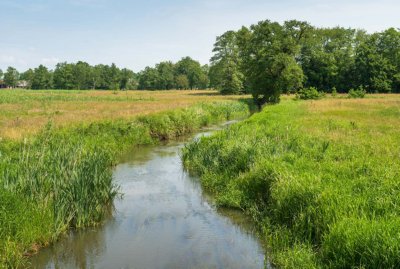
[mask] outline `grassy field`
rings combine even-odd
[[[212,92],[134,92],[113,94],[112,92],[57,92],[33,91],[0,91],[1,99],[0,109],[2,120],[0,146],[0,268],[17,268],[26,265],[27,260],[23,258],[36,252],[39,248],[52,242],[62,233],[71,228],[77,228],[98,224],[112,209],[113,198],[118,194],[118,188],[112,181],[112,168],[121,153],[132,146],[156,143],[161,140],[173,139],[207,125],[237,117],[243,117],[249,114],[249,106],[247,102],[231,101],[232,97],[221,97]],[[53,120],[49,122],[49,116],[53,113]],[[13,124],[17,116],[18,122]]]
[[[36,133],[44,127],[51,118],[56,126],[67,126],[71,124],[87,122],[96,122],[103,121],[107,119],[130,119],[135,116],[149,114],[179,108],[187,107],[196,103],[214,101],[236,100],[244,96],[224,96],[218,95],[216,91],[195,90],[191,91],[79,91],[46,90],[44,91],[36,90],[0,90],[0,137],[6,138],[17,139]]]
[[[277,105],[265,107],[262,112],[211,137],[190,144],[184,149],[183,158],[186,167],[201,176],[204,187],[214,192],[220,205],[239,208],[251,215],[261,227],[274,263],[280,268],[400,268],[400,95],[373,95],[363,99],[329,98],[316,101],[295,101],[290,98]]]

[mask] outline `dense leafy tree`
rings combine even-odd
[[[155,85],[157,89],[164,89],[168,90],[174,88],[175,86],[175,80],[174,71],[175,73],[174,64],[171,62],[162,62],[158,64],[157,63],[156,68],[158,75],[156,85]]]
[[[8,67],[5,74],[4,75],[4,82],[8,87],[15,88],[17,84],[19,77],[19,73],[16,69],[12,67]]]
[[[176,77],[176,86],[177,88],[182,90],[189,89],[190,85],[189,80],[186,75],[182,74]]]
[[[240,60],[238,43],[236,39],[236,32],[232,31],[228,31],[222,35],[223,36],[218,37],[213,49],[214,55],[211,59],[212,69],[212,76],[210,76],[212,86],[218,90],[223,94],[237,94],[242,90],[243,86],[244,75],[240,70],[241,65]]]
[[[53,74],[53,78],[54,86],[57,89],[73,89],[75,85],[74,84],[74,64],[69,64],[65,62],[63,63],[59,63],[57,64]]]
[[[154,90],[157,88],[157,84],[159,80],[159,74],[156,68],[148,67],[146,67],[139,75],[139,88],[141,89]]]
[[[203,78],[201,77],[204,75],[203,70],[199,62],[192,59],[193,58],[187,57],[183,57],[180,61],[176,63],[176,75],[186,75],[187,78],[189,82],[189,85],[190,89],[199,88],[201,88],[202,84],[201,82]]]
[[[133,90],[137,89],[138,85],[138,81],[135,73],[132,71],[128,69],[125,68],[121,70],[120,75],[120,89],[125,90]]]
[[[85,62],[80,61],[73,65],[72,71],[73,79],[73,88],[78,90],[83,89],[89,89],[91,85],[91,81],[90,76],[91,72],[91,68],[89,64]]]
[[[238,33],[241,37],[239,43],[242,59],[243,71],[249,84],[251,92],[257,104],[260,106],[265,103],[278,103],[281,92],[296,90],[302,86],[303,78],[303,73],[301,68],[297,63],[295,57],[299,52],[298,41],[293,38],[293,26],[289,27],[282,26],[278,23],[267,21],[261,21],[257,25],[253,25],[248,29],[244,28]]]
[[[30,85],[32,89],[48,89],[52,88],[52,75],[46,67],[42,65],[40,65],[40,66],[34,69],[32,78],[31,83],[31,85]]]
[[[393,91],[400,92],[400,31],[391,28],[381,33],[375,33],[370,36],[356,48],[355,65],[358,72],[359,84],[364,86],[368,92],[389,92]]]

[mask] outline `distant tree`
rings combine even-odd
[[[364,86],[368,92],[389,92],[393,91],[400,92],[400,31],[391,28],[383,32],[372,34],[363,42],[359,45],[356,51],[355,62],[355,67],[358,73],[358,83]]]
[[[61,63],[58,63],[53,73],[53,77],[54,87],[57,89],[72,89],[75,87],[74,78],[74,64],[70,64],[65,62]]]
[[[16,69],[12,67],[8,67],[6,72],[4,75],[4,81],[5,83],[8,87],[15,88],[17,84],[19,78],[19,74],[17,70]]]
[[[176,77],[176,85],[178,89],[184,90],[189,88],[190,86],[189,80],[186,75],[182,74],[181,74]]]
[[[3,72],[0,68],[0,79],[4,78],[3,77]]]
[[[120,75],[120,89],[126,90],[130,90],[137,89],[137,80],[136,76],[134,72],[128,69],[125,68],[121,70]]]
[[[91,74],[91,68],[89,64],[85,62],[79,61],[74,65],[73,66],[72,70],[73,80],[73,88],[78,90],[85,89],[90,89],[92,80],[91,82],[90,76]]]
[[[159,74],[156,68],[146,67],[139,75],[139,89],[142,89],[153,90],[157,88],[157,86],[159,79]]]
[[[168,61],[169,62],[161,62],[155,66],[158,73],[156,89],[164,89],[168,90],[174,88],[175,86],[175,82],[174,69],[175,67],[173,63]]]
[[[27,82],[27,88],[31,88],[34,74],[34,70],[30,69],[28,69],[28,70],[20,74],[20,80],[23,80]]]
[[[192,89],[196,88],[200,88],[202,76],[204,73],[200,64],[198,61],[196,61],[189,57],[183,57],[176,65],[176,76],[182,75],[186,75],[187,78],[189,82],[189,88]]]
[[[108,70],[107,79],[108,89],[116,90],[120,89],[120,71],[118,67],[113,63],[112,64]]]
[[[31,84],[31,88],[34,89],[48,89],[52,88],[52,75],[46,67],[42,65],[40,65],[40,66],[34,69]]]
[[[363,32],[344,28],[337,27],[333,28],[312,29],[312,34],[303,42],[301,51],[300,60],[299,60],[306,78],[305,86],[310,87],[315,87],[326,92],[335,87],[346,91],[354,86],[355,80],[354,59],[355,49],[360,39],[363,35]]]
[[[95,89],[99,89],[103,83],[102,82],[103,80],[102,75],[103,65],[97,65],[90,68],[89,76],[90,84],[91,84],[90,88],[94,90]]]

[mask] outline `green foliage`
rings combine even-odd
[[[207,88],[209,83],[207,71],[200,64],[200,63],[194,60],[189,57],[185,57],[175,64],[171,62],[161,62],[154,67],[146,67],[143,71],[139,73],[139,89],[157,90],[184,89],[195,89],[193,88],[203,89]]]
[[[14,68],[12,67],[8,67],[6,73],[4,73],[4,83],[8,86],[14,88],[17,86],[18,78],[19,80],[19,75],[18,71]]]
[[[296,99],[309,100],[316,100],[321,98],[325,95],[324,94],[319,92],[316,88],[312,87],[308,87],[310,88],[304,88],[299,90],[296,94]]]
[[[34,138],[20,142],[0,141],[0,267],[18,267],[23,261],[23,254],[33,248],[47,244],[57,239],[58,235],[69,228],[77,228],[98,224],[112,209],[113,198],[118,194],[118,187],[112,182],[112,167],[121,151],[131,146],[156,143],[160,140],[171,139],[187,134],[200,127],[217,122],[247,115],[248,105],[241,102],[216,102],[195,105],[189,108],[140,117],[132,120],[118,120],[84,124],[67,128],[55,129],[50,123],[45,130]]]
[[[45,66],[41,65],[39,67],[34,69],[32,74],[26,78],[30,79],[30,84],[32,89],[50,89],[53,87],[52,82],[52,75]]]
[[[348,98],[364,98],[366,94],[366,91],[365,90],[361,85],[358,89],[354,90],[355,89],[350,89],[348,93]]]
[[[331,93],[332,97],[336,97],[338,94],[336,87],[333,87],[331,91]]]
[[[293,27],[292,23],[296,24],[297,31],[302,33],[304,25],[299,22],[288,22],[282,25],[268,21],[263,21],[250,27],[250,29],[242,28],[238,33],[240,53],[242,60],[242,68],[251,92],[259,106],[265,103],[275,103],[279,102],[281,93],[294,91],[302,86],[303,76],[303,71],[296,61],[295,56],[299,51],[298,39],[293,31]]]
[[[316,28],[305,22],[293,21],[288,21],[281,24],[266,20],[253,25],[248,28],[244,27],[237,31],[229,31],[218,37],[213,49],[214,55],[211,59],[210,77],[211,85],[221,91],[236,93],[240,87],[249,91],[260,106],[267,102],[274,103],[278,102],[281,93],[291,93],[302,87],[314,87],[328,93],[335,86],[344,93],[363,84],[367,92],[400,92],[400,31],[392,28],[382,32],[369,35],[363,30],[348,29],[340,27],[328,28]]]
[[[210,78],[211,86],[217,89],[223,94],[237,94],[241,92],[243,88],[244,79],[244,75],[240,70],[240,63],[239,50],[236,38],[237,34],[233,31],[228,31],[221,36],[217,38],[213,51],[216,54],[211,58],[211,63]]]
[[[137,89],[137,77],[134,72],[125,68],[121,70],[114,63],[110,66],[106,65],[101,65],[91,66],[85,62],[80,61],[75,64],[73,63],[58,63],[53,73],[53,81],[55,89],[105,89],[109,90],[130,89]]]
[[[310,110],[311,103],[287,101],[277,106],[266,107],[261,113],[214,135],[189,144],[183,149],[182,160],[189,170],[200,175],[203,186],[214,194],[219,205],[234,207],[244,210],[255,219],[264,233],[267,242],[271,244],[273,262],[284,268],[395,268],[399,266],[400,240],[398,232],[399,196],[400,163],[396,161],[400,144],[399,133],[395,126],[397,113],[390,112],[389,108],[395,108],[393,99],[390,107],[374,106],[369,110],[351,100],[345,105],[323,112]]]

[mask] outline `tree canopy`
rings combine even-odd
[[[324,92],[337,91],[346,92],[354,88],[363,88],[370,92],[400,92],[400,31],[392,28],[379,33],[367,34],[365,31],[339,27],[329,28],[320,28],[314,27],[308,23],[294,20],[285,22],[281,24],[266,20],[247,27],[243,27],[237,31],[228,31],[217,38],[214,47],[209,76],[211,86],[217,89],[222,93],[250,92],[259,105],[278,102],[280,94],[296,92],[303,87],[312,87]]]

